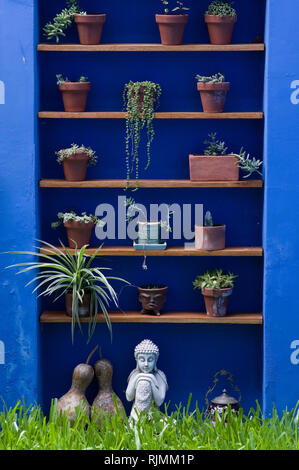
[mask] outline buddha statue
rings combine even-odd
[[[150,412],[152,406],[158,408],[161,406],[165,399],[166,392],[168,388],[167,380],[165,374],[157,368],[157,362],[159,354],[159,348],[152,341],[145,339],[135,347],[134,355],[136,360],[136,367],[131,373],[128,378],[128,385],[126,391],[126,397],[128,401],[134,401],[131,412],[130,418],[137,421],[141,411]]]

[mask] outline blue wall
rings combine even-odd
[[[110,344],[105,325],[98,325],[92,344],[87,346],[78,332],[73,348],[70,341],[70,325],[43,325],[41,342],[43,379],[43,403],[47,409],[51,397],[61,395],[68,388],[73,367],[86,357],[94,344],[100,344],[104,353],[115,365],[114,387],[123,401],[128,374],[134,366],[133,347],[146,336],[157,342],[161,350],[159,366],[167,375],[170,387],[167,398],[172,404],[187,400],[189,393],[204,407],[204,397],[215,372],[222,368],[230,369],[243,393],[243,406],[247,409],[262,398],[262,326],[196,325],[113,325],[113,343]],[[58,72],[70,78],[86,75],[93,82],[87,105],[87,111],[122,110],[122,89],[129,80],[150,80],[160,83],[162,90],[160,111],[201,111],[200,97],[196,89],[195,75],[223,71],[231,84],[225,111],[261,111],[263,106],[264,54],[259,52],[241,53],[92,53],[39,53],[40,88],[40,110],[63,110],[61,96],[56,84],[55,76]],[[169,287],[166,309],[204,311],[203,296],[193,290],[192,282],[196,275],[209,268],[220,267],[236,272],[238,278],[230,306],[230,312],[257,312],[262,310],[262,285],[263,261],[258,258],[167,258],[149,258],[147,272],[141,270],[142,258],[116,258],[100,259],[99,264],[113,267],[113,273],[129,280],[135,285],[150,282],[166,283]],[[234,152],[243,146],[254,156],[262,159],[263,141],[263,121],[246,120],[184,121],[160,120],[154,123],[156,134],[152,149],[152,162],[148,171],[141,170],[140,178],[189,178],[188,154],[201,152],[208,133],[216,131]],[[41,178],[62,178],[62,168],[56,163],[55,151],[76,142],[91,146],[101,156],[98,166],[89,169],[89,178],[125,178],[124,141],[125,122],[121,120],[52,120],[42,119],[39,125]],[[228,224],[227,246],[262,245],[262,223],[263,189],[202,189],[179,190],[143,189],[132,195],[140,203],[181,203],[202,204],[213,212],[216,221]],[[112,0],[106,10],[108,16],[103,32],[102,42],[159,42],[159,32],[153,16],[157,11],[157,2],[145,2],[139,10],[140,24],[136,23],[136,1]],[[125,195],[122,190],[40,189],[42,238],[54,243],[60,238],[66,241],[64,229],[53,232],[49,224],[55,220],[57,211],[74,208],[94,212],[98,204],[105,202],[117,206],[117,197]],[[236,2],[240,20],[235,27],[234,42],[249,42],[264,34],[264,3],[256,0],[249,6],[240,1]],[[209,42],[203,15],[208,1],[192,6],[189,24],[186,29],[185,42]],[[128,288],[121,292],[120,305],[122,309],[140,309],[136,288]],[[59,2],[43,3],[40,9],[40,25],[44,25],[56,11]],[[54,305],[43,300],[42,309],[64,309],[63,300]],[[130,240],[107,240],[104,245],[131,244]],[[66,37],[65,42],[78,42],[75,29]],[[97,2],[81,2],[91,11],[97,10]],[[169,245],[183,245],[184,240],[169,240]],[[90,244],[95,246],[98,242],[94,234]],[[95,386],[88,391],[91,399],[95,391]],[[252,19],[251,24],[247,20],[248,14]]]
[[[125,277],[133,283],[164,282],[170,287],[165,309],[203,310],[202,297],[191,288],[194,277],[208,268],[220,266],[239,275],[229,310],[248,312],[261,311],[263,282],[265,287],[264,376],[262,380],[263,354],[262,326],[198,325],[114,325],[112,345],[105,325],[98,325],[92,342],[88,347],[78,332],[72,347],[69,325],[38,325],[38,314],[45,309],[63,309],[63,303],[53,304],[44,300],[38,307],[35,298],[23,286],[27,277],[16,277],[12,271],[1,271],[0,283],[3,321],[0,328],[0,340],[6,344],[6,364],[0,366],[0,392],[11,405],[23,394],[30,401],[37,399],[48,409],[51,397],[60,396],[69,386],[73,367],[79,362],[83,362],[94,345],[100,344],[104,353],[115,365],[114,388],[123,400],[127,377],[134,366],[133,349],[137,342],[148,336],[159,344],[161,352],[159,366],[167,375],[170,387],[167,398],[173,402],[186,401],[190,392],[200,405],[216,371],[222,368],[230,369],[243,393],[243,406],[247,409],[263,396],[265,410],[270,412],[273,400],[279,408],[294,406],[298,393],[298,367],[290,361],[297,325],[295,282],[297,272],[295,224],[296,210],[296,151],[286,153],[290,141],[295,151],[297,107],[290,102],[291,82],[296,79],[295,46],[277,35],[281,9],[271,3],[267,28],[267,55],[264,104],[266,115],[265,140],[262,121],[217,120],[213,121],[156,121],[151,167],[139,176],[146,178],[188,178],[188,154],[201,152],[203,140],[213,130],[236,152],[242,145],[253,155],[261,159],[264,147],[266,177],[264,216],[265,271],[263,280],[263,261],[257,258],[166,258],[148,258],[148,272],[141,271],[141,258],[100,258],[101,265],[112,266],[114,274]],[[4,250],[31,249],[40,226],[40,238],[56,243],[59,237],[65,240],[64,229],[54,232],[49,228],[58,211],[74,207],[78,210],[94,211],[101,202],[117,204],[117,195],[125,195],[122,190],[40,189],[36,200],[37,178],[62,178],[62,169],[56,163],[54,152],[75,142],[91,145],[101,157],[98,166],[89,170],[88,178],[125,178],[124,149],[124,122],[120,120],[42,120],[36,124],[36,110],[63,110],[61,98],[54,76],[59,73],[73,77],[86,74],[92,82],[86,110],[121,110],[122,88],[130,80],[154,80],[162,85],[161,111],[202,111],[194,77],[196,73],[224,72],[231,84],[225,111],[259,111],[263,109],[264,53],[258,53],[39,53],[36,65],[34,30],[38,31],[61,7],[61,1],[39,3],[39,27],[36,26],[37,7],[30,1],[22,3],[1,2],[1,42],[8,45],[3,56],[0,80],[6,83],[6,102],[0,108],[2,186],[0,212],[7,227],[0,240]],[[216,221],[226,223],[228,227],[228,245],[258,245],[262,244],[263,189],[148,190],[134,192],[135,199],[143,203],[157,202],[202,204],[214,213]],[[157,1],[146,2],[137,12],[141,22],[136,22],[136,0],[111,0],[104,11],[108,15],[102,38],[102,42],[160,42],[154,18],[157,8]],[[238,17],[233,42],[250,42],[263,35],[265,16],[265,1],[253,0],[249,3],[237,0]],[[189,42],[209,42],[202,16],[209,1],[202,1],[192,7],[184,41]],[[121,292],[121,309],[138,309],[136,290],[129,288]],[[82,7],[95,12],[98,2],[81,0]],[[16,262],[17,257],[2,255],[2,266]],[[64,42],[78,42],[74,27]],[[95,383],[87,392],[90,400],[96,392]],[[11,154],[14,159],[13,172],[6,163]],[[132,243],[131,241],[107,241],[106,245]],[[286,298],[289,302],[287,313],[282,312]],[[292,211],[284,215],[292,197]],[[293,166],[290,180],[286,162]],[[11,27],[12,16],[20,27]],[[38,372],[38,358],[41,358],[41,376]],[[35,154],[38,133],[40,150]],[[284,20],[287,26],[292,20],[288,15]],[[168,245],[184,243],[170,240]],[[295,6],[294,1],[288,0],[289,7]],[[295,23],[289,34],[295,35]],[[92,245],[98,241],[93,235]]]
[[[298,97],[299,75],[298,52],[298,25],[294,13],[298,7],[296,0],[287,0],[283,8],[276,2],[268,2],[266,40],[267,45],[265,86],[265,136],[266,182],[264,228],[265,267],[264,274],[265,289],[264,304],[265,325],[264,330],[264,378],[263,391],[265,412],[270,413],[274,402],[279,409],[287,406],[294,407],[299,398],[299,343],[298,310],[298,282],[299,274],[298,251],[298,214],[299,206],[298,183],[299,172],[298,157],[298,122],[299,112]],[[281,25],[289,31],[287,37],[282,37],[280,30]]]

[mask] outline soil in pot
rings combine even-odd
[[[81,181],[85,180],[86,176],[87,168],[89,157],[88,153],[81,152],[72,155],[62,161],[63,168],[66,181]]]
[[[226,226],[224,225],[205,226],[195,225],[195,248],[199,250],[212,251],[223,250],[225,247],[225,238]]]
[[[161,39],[161,43],[164,45],[178,45],[182,44],[183,35],[185,26],[188,21],[188,15],[166,15],[156,14],[156,22],[158,23]]]
[[[197,88],[200,93],[203,108],[203,112],[208,113],[219,113],[223,111],[226,98],[227,91],[229,90],[230,82],[218,82],[214,83],[208,82],[197,82]]]
[[[83,298],[83,302],[78,304],[78,309],[79,317],[88,317],[90,314],[90,294],[85,294]],[[65,296],[66,313],[68,316],[72,316],[72,304],[73,296],[72,292],[67,292]]]
[[[74,19],[76,23],[79,37],[80,44],[87,45],[95,45],[100,43],[102,32],[103,25],[106,20],[106,14],[102,14],[86,15],[75,14]]]
[[[212,156],[200,155],[189,155],[190,181],[239,181],[239,172],[238,159],[231,155]]]
[[[139,295],[139,300],[142,304],[142,308],[141,313],[144,314],[153,314],[159,316],[164,304],[166,299],[166,295],[168,287],[163,285],[146,285],[138,287]]]
[[[213,317],[221,317],[226,315],[228,307],[229,299],[232,293],[233,288],[225,288],[223,289],[202,289],[202,294],[204,298],[206,310],[207,315]]]
[[[207,25],[211,44],[219,45],[223,45],[230,44],[231,42],[234,25],[238,17],[233,17],[229,15],[222,16],[205,14],[205,21]]]
[[[73,221],[65,222],[64,225],[67,231],[67,235],[69,243],[69,248],[76,248],[76,246],[79,250],[83,246],[89,244],[92,231],[94,227],[94,222],[84,223],[86,222]]]
[[[86,107],[87,95],[90,89],[91,83],[89,82],[66,82],[63,84],[59,85],[59,88],[62,93],[62,96],[65,112],[84,112]]]

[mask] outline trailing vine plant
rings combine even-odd
[[[54,17],[52,22],[48,22],[43,28],[44,36],[49,40],[55,38],[57,43],[59,42],[60,36],[66,37],[65,30],[71,26],[73,22],[73,18],[75,14],[85,14],[87,13],[80,11],[79,0],[66,0],[66,4],[67,8],[65,8],[58,14]]]
[[[161,89],[160,85],[150,81],[134,82],[130,81],[124,88],[123,95],[124,110],[126,113],[126,135],[125,140],[127,181],[126,190],[129,186],[130,175],[135,168],[136,187],[134,190],[138,190],[139,168],[139,151],[141,136],[141,132],[146,126],[147,137],[146,152],[147,158],[147,162],[145,166],[145,170],[149,167],[151,159],[150,152],[155,133],[153,123],[155,111],[159,106],[159,101],[161,93]]]

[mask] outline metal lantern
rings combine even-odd
[[[212,388],[209,389],[207,393],[205,398],[207,406],[205,416],[210,416],[213,422],[215,422],[216,411],[220,419],[223,413],[229,406],[234,413],[238,414],[240,408],[241,394],[239,388],[233,384],[233,379],[231,373],[225,370],[220,370],[215,374]],[[219,376],[227,376],[227,380],[229,383],[232,389],[239,393],[239,400],[233,397],[228,395],[226,389],[223,390],[222,394],[214,398],[209,402],[208,396],[215,388],[219,380]]]

